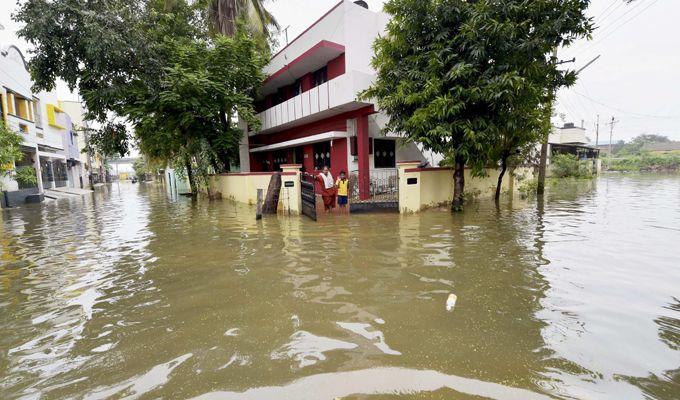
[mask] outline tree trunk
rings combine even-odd
[[[541,145],[540,158],[538,176],[537,194],[541,196],[544,192],[547,162],[548,144],[548,139],[547,137]]]
[[[502,184],[503,178],[507,169],[507,161],[508,157],[509,156],[505,155],[502,157],[501,164],[501,170],[498,179],[495,195],[495,201],[498,202],[500,198]]]
[[[281,187],[281,173],[277,172],[271,176],[267,191],[263,209],[262,210],[262,214],[276,214],[278,206],[279,198]]]
[[[187,173],[187,177],[189,181],[190,187],[192,194],[192,196],[197,196],[198,192],[194,178],[191,163],[190,157],[186,155],[185,160],[185,166]]]
[[[464,159],[460,156],[456,156],[454,166],[454,192],[453,199],[451,207],[452,211],[457,212],[463,210],[463,206],[464,178]]]

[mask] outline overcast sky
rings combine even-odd
[[[678,28],[680,13],[680,0],[638,0],[630,5],[625,5],[624,0],[593,0],[589,13],[593,17],[598,28],[591,41],[580,42],[567,49],[560,49],[558,56],[565,61],[576,57],[575,63],[565,64],[571,68],[579,68],[598,55],[602,56],[582,72],[576,86],[559,92],[557,109],[564,117],[564,122],[574,122],[579,126],[583,120],[591,141],[595,141],[595,124],[598,113],[600,117],[600,143],[609,141],[609,126],[605,124],[614,116],[618,122],[614,128],[614,140],[631,138],[642,133],[659,133],[680,141],[680,37]],[[271,0],[266,4],[284,29],[288,25],[288,36],[290,41],[336,4],[337,0]],[[0,44],[17,43],[23,51],[27,45],[14,35],[18,27],[4,10],[15,10],[16,0],[0,0],[0,23],[6,27],[0,33]],[[383,0],[366,0],[372,10],[382,9]],[[60,96],[70,98],[76,97],[60,87]],[[555,123],[562,123],[562,118],[556,118]],[[281,35],[280,42],[285,43],[285,37]]]

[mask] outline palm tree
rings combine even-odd
[[[272,34],[272,28],[277,30],[280,28],[278,23],[274,17],[264,6],[265,0],[208,0],[208,20],[214,32],[228,36],[233,36],[236,30],[238,18],[242,17],[246,20],[248,28],[259,34],[267,38]]]

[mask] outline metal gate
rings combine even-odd
[[[350,174],[349,196],[350,206],[350,212],[354,213],[358,212],[377,211],[398,211],[399,206],[398,179],[397,169],[393,168],[369,170],[369,192],[366,197],[362,199],[360,195],[358,180],[359,180],[358,171],[352,171]]]
[[[301,191],[302,209],[302,213],[310,218],[315,221],[317,220],[316,205],[315,180],[314,175],[303,173],[301,176]]]

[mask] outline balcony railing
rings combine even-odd
[[[338,113],[346,111],[338,109],[339,106],[357,101],[357,94],[368,87],[372,80],[372,75],[355,71],[344,74],[279,104],[257,114],[261,124],[260,132],[250,132],[253,134],[293,125],[310,120],[317,114],[335,109]],[[329,117],[334,113],[328,112]]]

